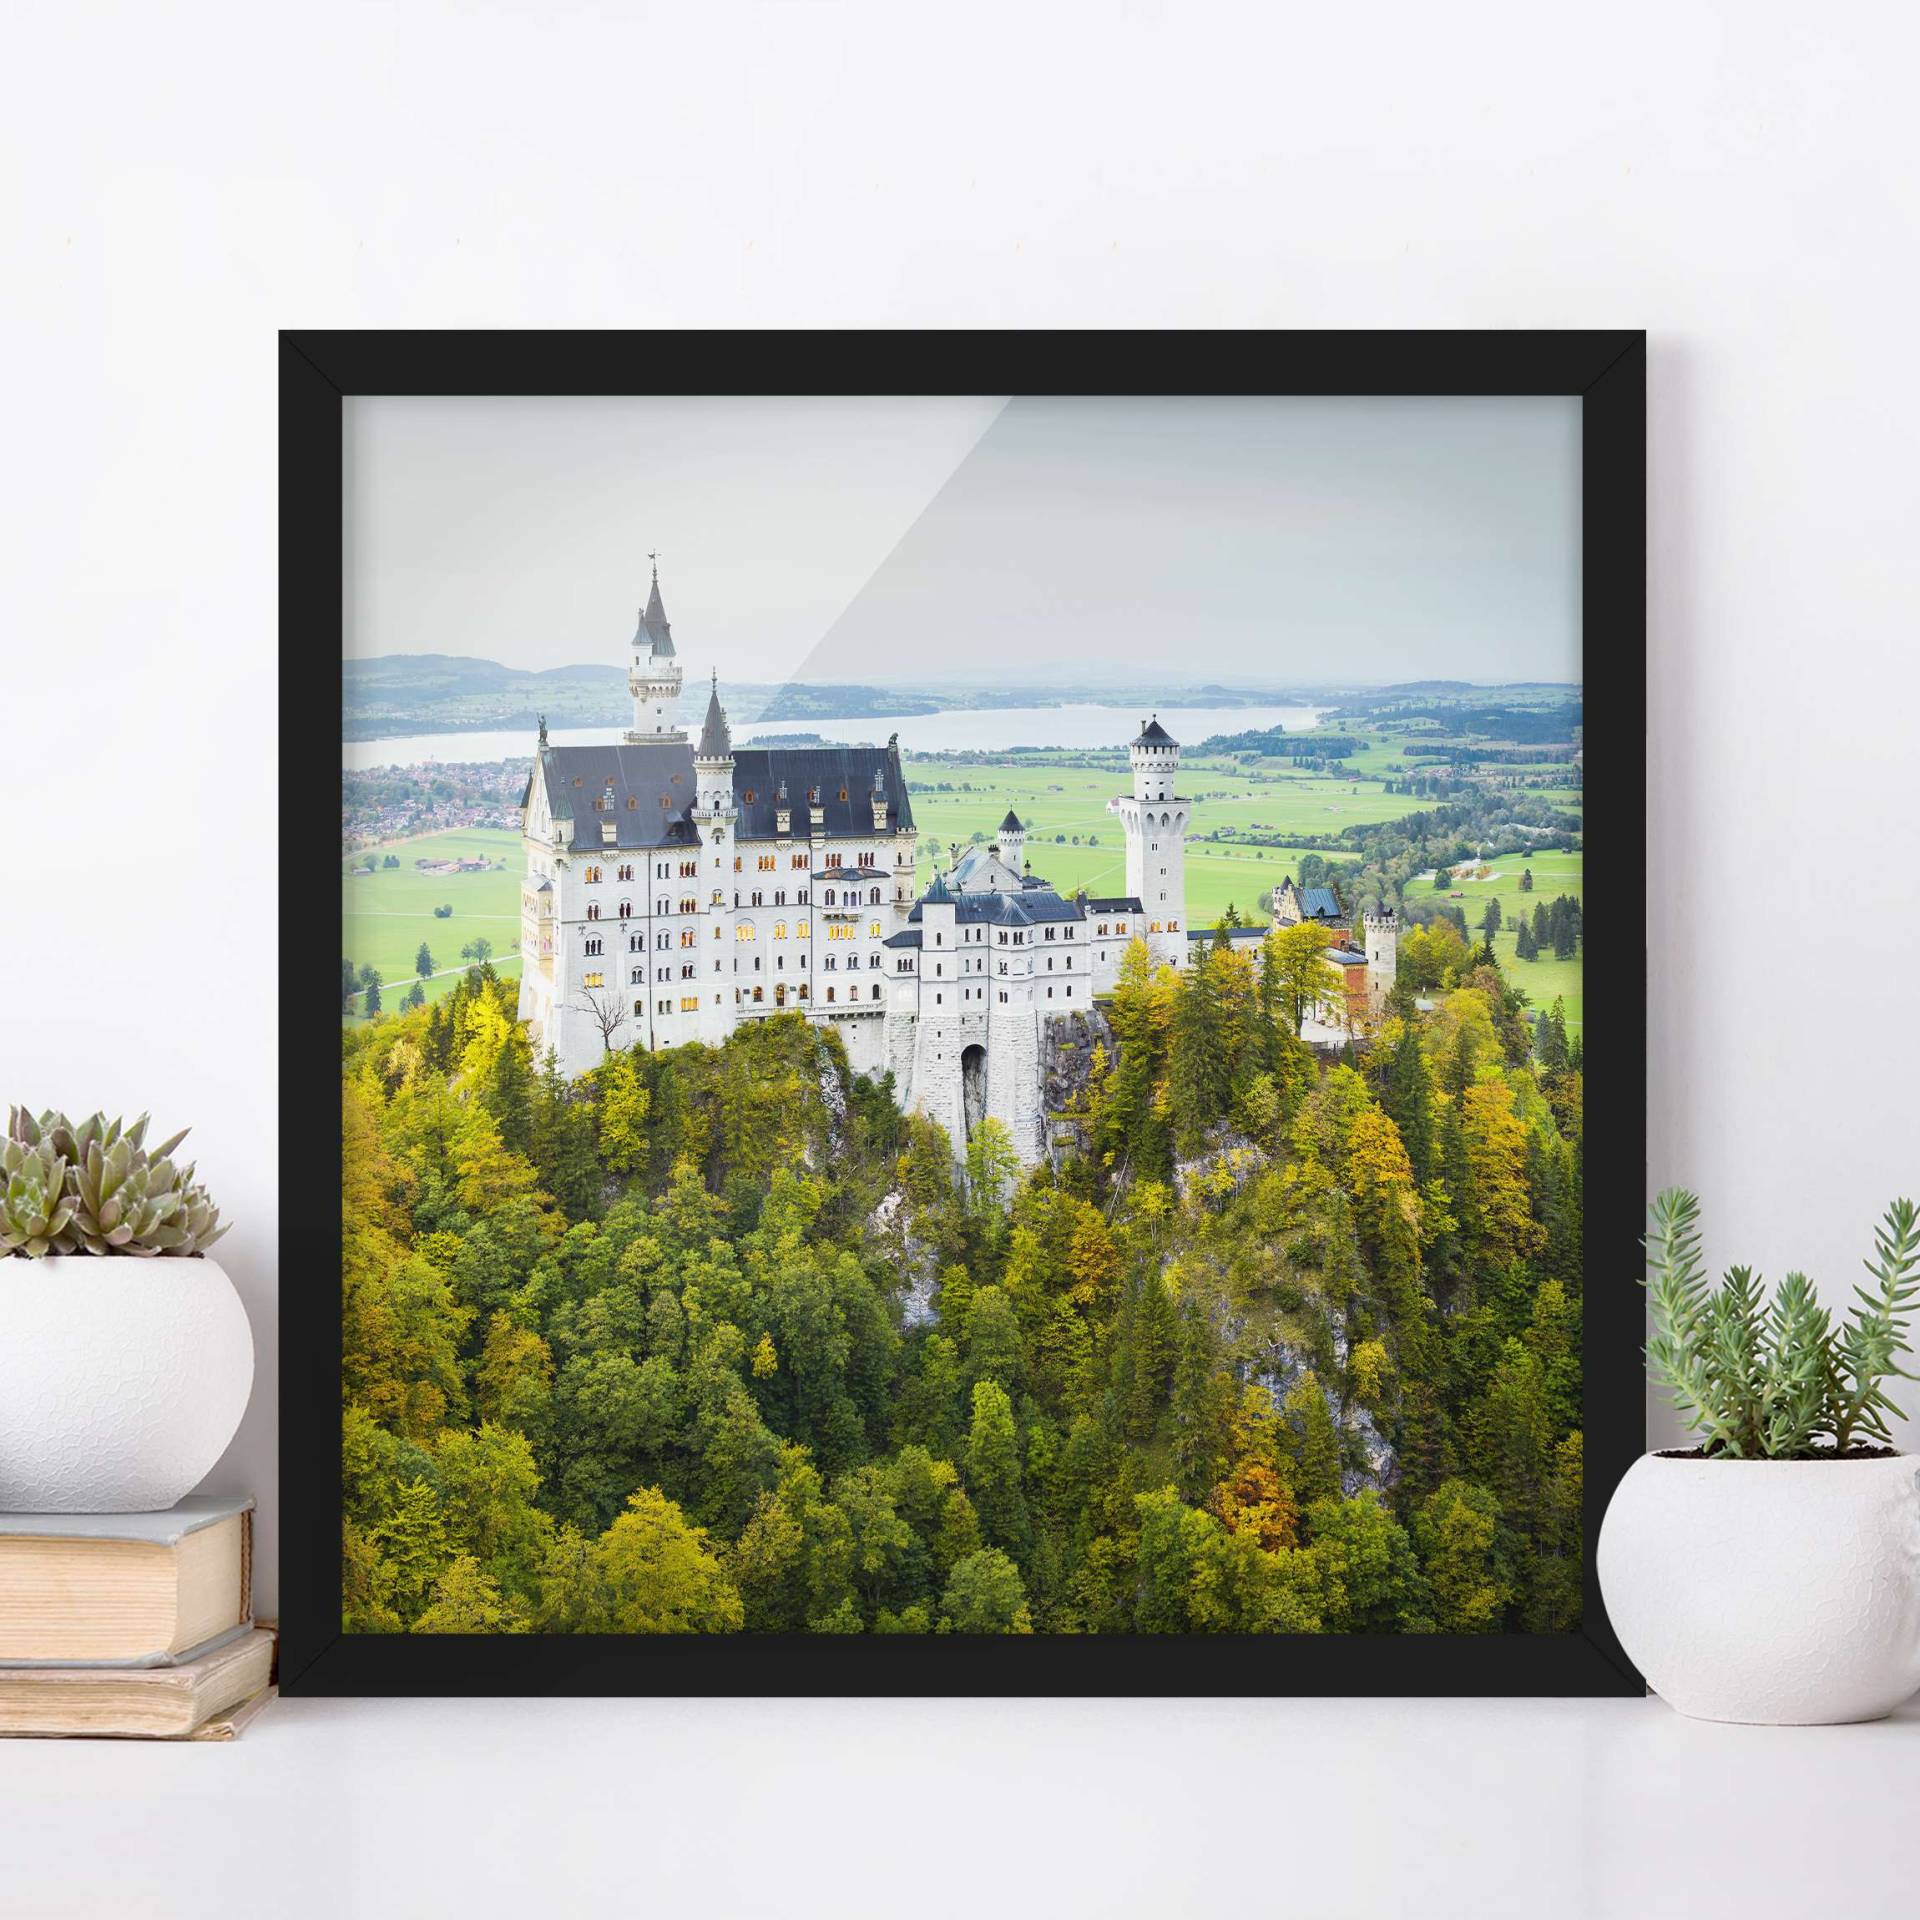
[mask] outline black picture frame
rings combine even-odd
[[[350,395],[925,393],[1578,396],[1582,404],[1582,596],[1586,726],[1605,746],[1585,768],[1587,802],[1606,830],[1586,854],[1590,889],[1612,903],[1641,898],[1645,816],[1645,333],[1612,330],[1487,332],[953,333],[282,332],[279,356],[281,1019],[281,1688],[294,1695],[1639,1695],[1643,1685],[1609,1626],[1593,1565],[1599,1522],[1618,1480],[1642,1449],[1640,1244],[1645,1178],[1645,956],[1639,918],[1628,910],[1593,919],[1585,935],[1588,976],[1605,982],[1605,1041],[1586,1060],[1584,1404],[1586,1540],[1584,1626],[1567,1634],[1226,1636],[385,1636],[341,1632],[341,1266],[338,1036],[310,1011],[328,1000],[337,952],[314,936],[312,892],[292,879],[338,831],[338,661],[343,611],[343,400]]]

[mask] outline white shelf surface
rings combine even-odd
[[[1865,1919],[1914,1913],[1920,1789],[1920,1706],[1866,1727],[1787,1730],[1701,1725],[1645,1701],[278,1701],[232,1745],[0,1741],[0,1914],[77,1916],[642,1914],[693,1920],[1131,1915],[1468,1916],[1682,1916],[1690,1920],[1833,1911]]]

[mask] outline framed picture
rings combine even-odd
[[[1633,1693],[1591,1567],[1597,1516],[1641,1444],[1639,1244],[1643,1170],[1644,336],[1567,334],[285,334],[281,339],[284,1685],[289,1693]],[[340,940],[317,941],[303,883],[320,850],[341,861]]]

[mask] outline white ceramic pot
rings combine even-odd
[[[1902,1454],[1879,1459],[1800,1462],[1712,1460],[1655,1454],[1637,1460],[1613,1495],[1598,1542],[1597,1571],[1614,1631],[1654,1691],[1681,1713],[1704,1719],[1767,1724],[1811,1724],[1871,1720],[1885,1715],[1920,1687],[1920,1459]]]
[[[71,1256],[0,1258],[0,1512],[118,1512],[166,1509],[179,1500],[211,1469],[237,1428],[251,1391],[255,1356],[246,1313],[227,1275],[213,1259]]]

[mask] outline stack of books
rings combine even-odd
[[[0,1515],[0,1735],[231,1739],[271,1696],[275,1635],[254,1623],[252,1608],[252,1500],[195,1497],[159,1514]]]

